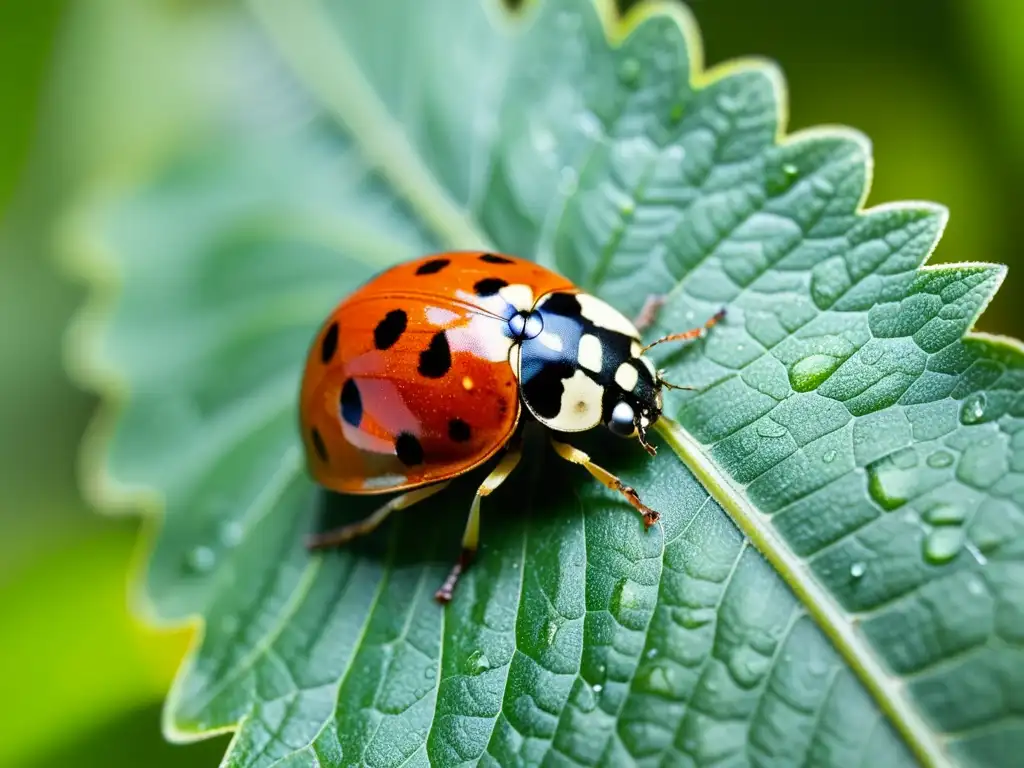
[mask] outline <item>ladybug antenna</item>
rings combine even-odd
[[[674,384],[668,381],[664,377],[664,370],[658,372],[658,380],[661,385],[671,390],[696,391],[697,388],[692,386],[680,385]]]

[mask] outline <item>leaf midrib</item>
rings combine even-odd
[[[455,249],[476,248],[494,250],[488,238],[475,226],[468,211],[461,209],[422,161],[400,125],[376,95],[360,67],[334,35],[318,0],[291,0],[286,4],[273,0],[249,0],[268,37],[305,86],[348,131],[356,146],[440,240]],[[664,416],[658,423],[658,431],[683,462],[789,586],[872,695],[918,759],[927,765],[948,765],[943,740],[931,729],[908,697],[904,681],[886,671],[855,623],[846,615],[837,600],[816,580],[806,561],[794,554],[766,516],[754,507],[746,496],[703,450],[702,446],[676,422]],[[705,88],[711,80],[705,73],[690,73]],[[656,12],[650,7],[644,9],[645,16]],[[606,27],[608,39],[617,37]]]

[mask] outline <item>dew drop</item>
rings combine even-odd
[[[620,215],[629,216],[635,212],[636,206],[635,201],[629,199],[623,201],[619,206]]]
[[[823,455],[822,459],[824,463],[832,463],[835,459],[837,454],[835,450],[829,450]]]
[[[609,612],[614,616],[618,618],[622,617],[623,613],[634,609],[639,605],[640,601],[634,583],[628,579],[624,578],[617,582],[611,596],[609,606]]]
[[[867,568],[866,563],[859,561],[850,565],[850,577],[856,580],[861,578],[866,574]]]
[[[798,173],[798,169],[793,163],[787,163],[782,166],[782,170],[785,175],[790,178],[795,177]]]
[[[965,399],[961,408],[960,419],[963,424],[974,424],[979,422],[984,418],[987,401],[984,393],[979,392],[972,395]]]
[[[757,433],[762,437],[769,438],[776,438],[783,437],[786,433],[786,429],[782,425],[770,418],[765,418],[758,422],[756,429]]]
[[[244,526],[239,521],[226,521],[220,526],[219,533],[219,539],[224,546],[230,548],[239,544],[244,536]]]
[[[868,489],[871,496],[882,508],[888,511],[894,510],[905,504],[915,488],[915,480],[914,473],[902,470],[889,460],[884,459],[868,467]]]
[[[594,683],[591,687],[595,694],[596,693],[600,693],[603,689],[603,685],[599,683]]]
[[[216,564],[216,556],[213,550],[207,546],[202,545],[194,548],[187,556],[187,564],[190,569],[197,573],[207,573],[213,569]]]
[[[486,654],[481,651],[477,650],[468,657],[467,662],[469,674],[474,675],[478,675],[492,667],[489,659]]]
[[[925,559],[932,564],[942,564],[954,559],[963,547],[965,542],[965,535],[961,527],[941,527],[933,530],[926,538],[923,546]]]
[[[928,457],[927,462],[929,467],[937,469],[949,467],[954,461],[954,457],[950,452],[943,450],[937,450]]]
[[[791,385],[796,392],[806,392],[815,389],[833,373],[839,365],[840,361],[834,357],[822,354],[813,354],[796,362],[789,370],[789,377]]]
[[[641,66],[637,59],[630,57],[622,61],[618,72],[620,80],[624,85],[631,87],[635,86],[639,79]]]
[[[958,525],[964,522],[966,514],[963,509],[951,505],[941,504],[926,510],[923,517],[926,522],[933,526],[954,525]]]
[[[672,668],[661,664],[656,664],[643,671],[639,676],[638,682],[643,689],[653,694],[669,697],[673,695],[675,688],[675,674]]]
[[[657,648],[650,648],[645,654],[646,659],[653,659],[657,657],[659,653]]]

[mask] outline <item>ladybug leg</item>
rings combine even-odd
[[[660,514],[642,503],[636,490],[626,485],[616,476],[594,463],[586,453],[569,445],[552,439],[552,443],[557,453],[564,459],[572,463],[583,466],[593,476],[606,487],[623,495],[628,502],[642,515],[645,529],[649,528],[660,519]]]
[[[643,331],[650,327],[657,318],[661,308],[665,302],[667,296],[660,294],[651,294],[646,297],[645,301],[635,319],[633,324],[639,331]]]
[[[306,541],[307,548],[311,550],[319,550],[343,545],[358,537],[368,534],[374,530],[394,511],[406,508],[439,492],[448,486],[450,481],[446,481],[437,484],[415,489],[394,498],[380,507],[366,518],[345,526],[309,536]]]
[[[479,541],[480,507],[482,498],[489,495],[501,485],[517,466],[521,458],[521,447],[517,445],[510,447],[499,463],[484,480],[479,487],[473,500],[462,541],[462,549],[459,559],[453,566],[448,576],[435,594],[435,599],[442,604],[450,602],[457,583],[462,573],[470,566],[477,552]]]

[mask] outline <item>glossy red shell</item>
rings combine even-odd
[[[449,252],[422,257],[387,270],[345,299],[323,324],[307,358],[300,399],[301,430],[311,473],[320,484],[338,492],[360,494],[390,492],[445,480],[480,465],[502,448],[515,430],[521,412],[517,378],[507,356],[512,343],[506,332],[507,320],[494,311],[493,293],[510,285],[522,292],[525,285],[534,299],[551,291],[577,291],[567,279],[531,262],[509,256],[476,252]]]

